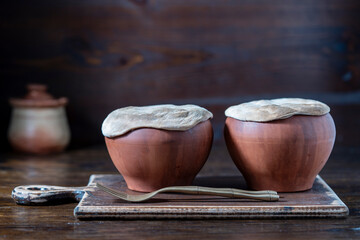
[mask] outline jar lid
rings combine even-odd
[[[204,108],[192,104],[178,106],[170,104],[164,104],[162,105],[156,105],[139,107],[131,106],[118,109],[113,111],[107,116],[102,125],[102,131],[103,135],[110,138],[120,136],[132,130],[140,128],[154,128],[167,130],[184,131],[188,130],[196,125],[213,117],[212,113]]]
[[[321,102],[315,100],[296,98],[278,98],[280,99],[267,100],[263,100],[253,101],[229,107],[225,112],[225,116],[244,121],[265,122],[276,120],[289,118],[294,115],[307,115],[318,116],[323,115],[330,112],[330,108],[325,104]]]
[[[25,98],[10,98],[9,102],[12,106],[17,107],[55,107],[63,106],[67,104],[68,100],[67,98],[63,97],[56,99],[51,95],[47,92],[47,87],[46,85],[38,84],[29,84],[27,85],[28,93],[23,97]]]

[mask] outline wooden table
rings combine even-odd
[[[37,184],[42,184],[68,186],[79,186],[86,185],[90,174],[116,173],[104,146],[86,149],[68,151],[59,155],[45,156],[29,156],[14,154],[2,154],[0,164],[0,239],[46,239],[74,239],[78,238],[95,239],[137,239],[141,238],[160,239],[233,239],[237,238],[258,239],[265,237],[269,239],[287,239],[291,238],[308,239],[360,238],[360,149],[336,147],[321,175],[345,203],[349,206],[350,214],[347,218],[339,219],[295,219],[239,220],[191,220],[111,221],[112,220],[78,221],[73,215],[73,210],[78,203],[71,203],[54,206],[20,206],[15,204],[11,197],[11,191],[16,185]],[[208,161],[200,173],[202,175],[222,175],[226,176],[240,174],[232,162],[223,144],[215,144]]]

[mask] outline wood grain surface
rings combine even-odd
[[[214,113],[215,141],[221,141],[225,109],[231,105],[254,99],[292,96],[318,99],[330,104],[338,132],[337,145],[360,146],[359,128],[360,88],[360,2],[356,0],[283,1],[249,0],[231,1],[215,0],[210,2],[205,0],[185,1],[148,0],[100,1],[50,1],[37,0],[33,1],[6,1],[0,10],[0,52],[0,111],[4,117],[0,119],[1,150],[9,150],[6,139],[6,132],[10,115],[10,108],[6,102],[9,97],[20,96],[25,93],[24,85],[30,82],[48,83],[51,93],[58,97],[65,96],[69,98],[68,114],[72,132],[71,148],[75,148],[103,142],[99,127],[107,114],[115,108],[131,105],[145,105],[161,103],[193,103],[206,107]]]
[[[48,238],[50,233],[52,239],[138,239],[142,238],[155,239],[217,239],[221,238],[232,239],[258,239],[262,238],[273,239],[332,239],[336,238],[349,239],[355,239],[360,237],[359,229],[360,223],[360,185],[358,178],[360,171],[360,153],[358,148],[338,148],[331,156],[321,175],[329,185],[347,205],[351,214],[345,219],[315,219],[235,220],[201,220],[191,221],[187,220],[111,221],[102,220],[92,221],[79,221],[72,215],[77,203],[72,203],[53,206],[17,206],[11,198],[11,191],[15,186],[30,184],[42,184],[66,186],[82,186],[86,185],[91,174],[113,174],[117,171],[112,164],[104,146],[98,148],[84,149],[46,157],[38,157],[19,155],[1,155],[0,162],[0,238],[5,239],[37,239]],[[214,145],[210,158],[200,173],[199,177],[221,176],[225,178],[229,176],[241,176],[229,157],[225,145]]]

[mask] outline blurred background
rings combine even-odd
[[[180,104],[193,103],[209,109],[214,115],[213,123],[216,142],[221,143],[223,139],[222,132],[225,118],[224,111],[229,106],[252,100],[282,97],[301,97],[319,100],[329,105],[337,128],[336,148],[347,147],[360,148],[360,1],[354,0],[280,1],[256,0],[195,0],[191,1],[175,0],[105,0],[99,1],[91,0],[63,1],[54,0],[50,1],[5,1],[0,9],[0,112],[0,145],[2,153],[12,151],[7,139],[11,110],[8,98],[25,96],[27,83],[38,83],[47,84],[50,92],[56,97],[69,97],[69,103],[66,109],[72,135],[69,150],[104,144],[101,128],[102,121],[112,110],[129,105],[146,105],[166,103]]]

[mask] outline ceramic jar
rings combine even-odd
[[[249,187],[256,190],[262,190],[269,189],[281,192],[290,192],[303,191],[312,188],[315,178],[327,161],[329,157],[333,147],[335,139],[335,126],[331,114],[327,113],[319,116],[299,115],[294,115],[284,119],[278,119],[264,122],[248,121],[239,120],[232,117],[227,117],[224,130],[225,138],[228,150],[234,162],[244,177]]]
[[[119,136],[111,137],[105,136],[106,145],[111,158],[115,166],[124,178],[129,189],[142,192],[150,192],[168,186],[183,186],[190,185],[207,160],[211,148],[213,137],[213,132],[210,120],[205,120],[186,130],[169,130],[152,127],[142,127],[134,129]],[[155,117],[151,116],[148,121],[151,122]],[[162,113],[156,119],[161,118]],[[169,118],[164,117],[165,121]],[[141,114],[137,115],[141,118]]]
[[[187,131],[170,131],[158,129],[144,128],[133,131],[123,136],[112,138],[105,137],[106,145],[112,160],[115,166],[125,179],[129,189],[144,192],[150,192],[168,186],[183,186],[190,185],[205,163],[211,148],[213,133],[210,121],[208,120]]]
[[[24,98],[18,99],[10,99],[10,103],[13,107],[8,136],[10,142],[14,149],[22,152],[36,154],[47,154],[62,151],[68,144],[70,140],[70,132],[65,111],[65,106],[68,100],[65,98],[54,99],[51,95],[46,92],[47,87],[45,85],[35,84],[28,85],[28,93]]]

